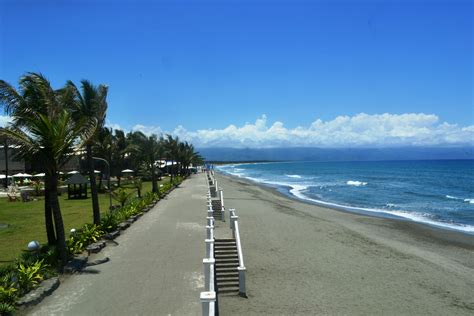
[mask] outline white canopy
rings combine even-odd
[[[4,174],[0,174],[0,179],[5,179],[5,175]],[[8,178],[12,178],[12,176],[8,176]]]
[[[130,169],[126,169],[121,171],[123,173],[133,173],[134,171]]]
[[[32,177],[32,175],[24,173],[18,173],[12,176],[15,177],[26,177],[24,178],[28,177]]]
[[[94,170],[95,175],[96,174],[100,174],[101,172],[102,171]]]
[[[36,174],[32,177],[44,177],[45,175],[45,173],[39,173],[37,174]]]
[[[75,170],[71,171],[66,174],[74,175],[72,174],[78,174],[79,172]]]

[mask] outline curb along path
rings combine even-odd
[[[84,269],[81,273],[68,277],[55,292],[40,304],[28,312],[33,315],[195,315],[201,315],[201,306],[198,297],[203,288],[202,258],[203,254],[202,240],[205,229],[201,211],[206,202],[205,194],[208,188],[199,174],[189,178],[162,200],[151,210],[144,215],[120,236],[115,239],[118,245],[111,244],[96,256],[100,258],[110,257],[109,262]]]

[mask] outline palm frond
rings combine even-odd
[[[12,114],[15,110],[21,106],[24,101],[20,94],[16,90],[16,89],[4,80],[0,80],[0,106],[4,106],[5,113]]]

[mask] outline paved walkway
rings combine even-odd
[[[109,244],[96,258],[110,257],[110,261],[104,264],[89,267],[83,273],[72,276],[65,280],[58,289],[29,313],[35,315],[201,315],[201,307],[198,294],[203,290],[203,269],[202,260],[205,255],[205,237],[206,197],[207,187],[204,176],[199,174],[188,179],[163,200],[152,210],[144,215],[120,236],[116,240],[118,246]]]

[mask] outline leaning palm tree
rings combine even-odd
[[[5,136],[18,146],[18,155],[27,159],[35,159],[45,167],[45,215],[46,229],[49,243],[57,245],[62,264],[66,262],[67,256],[64,227],[57,191],[59,169],[71,158],[71,154],[78,138],[87,139],[95,128],[95,122],[86,119],[78,120],[73,120],[69,106],[73,103],[72,93],[68,88],[54,90],[47,79],[40,74],[29,73],[20,79],[20,92],[16,91],[13,87],[4,81],[0,81],[0,103],[4,108],[7,114],[11,115],[13,122],[11,129],[0,128],[0,136]]]
[[[99,225],[100,223],[100,210],[98,194],[93,157],[93,144],[96,140],[100,129],[104,126],[107,108],[107,97],[108,87],[104,85],[95,86],[87,80],[81,80],[81,86],[82,94],[72,81],[67,81],[67,86],[73,91],[76,101],[73,107],[73,116],[75,120],[81,120],[85,118],[96,122],[95,127],[95,131],[92,131],[90,139],[83,139],[84,144],[85,144],[87,165],[90,181],[94,224]]]

